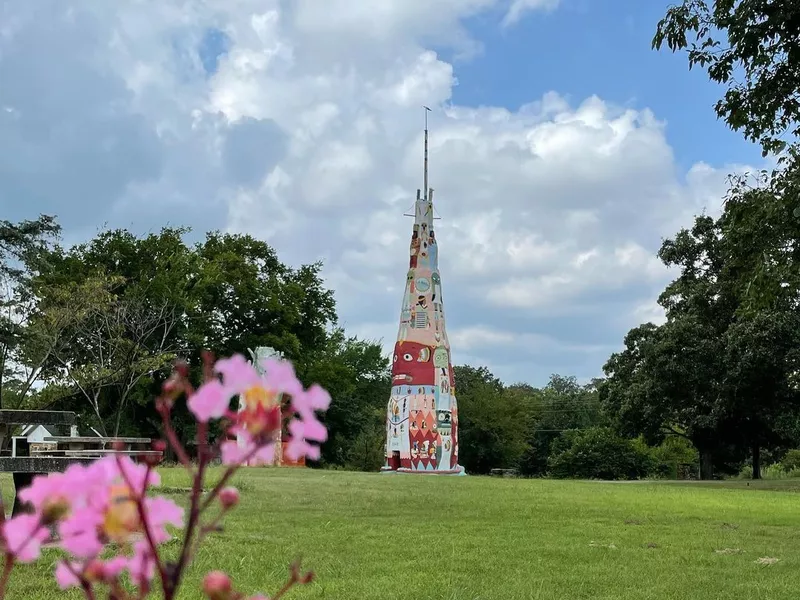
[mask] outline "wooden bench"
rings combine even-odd
[[[134,460],[148,458],[162,459],[162,452],[150,450],[151,440],[147,438],[117,438],[52,436],[44,438],[46,448],[31,448],[26,439],[21,437],[14,438],[15,456],[0,456],[0,472],[11,472],[15,489],[15,498],[12,510],[12,516],[28,510],[22,503],[17,501],[16,492],[30,485],[34,476],[54,472],[63,472],[69,465],[77,463],[88,464],[104,456],[121,454],[131,456]],[[74,412],[54,411],[0,410],[0,451],[6,450],[11,426],[20,425],[58,425],[71,426],[75,424],[76,417]]]

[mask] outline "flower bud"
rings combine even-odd
[[[165,452],[167,448],[167,444],[163,439],[157,439],[152,442],[151,446],[154,451]]]
[[[300,582],[302,584],[307,584],[311,583],[314,579],[315,575],[313,571],[308,571],[301,577]]]
[[[233,591],[231,579],[227,574],[221,571],[211,571],[203,578],[202,589],[206,596],[211,600],[231,600]]]
[[[219,496],[220,502],[224,509],[229,509],[235,507],[239,503],[240,497],[239,491],[233,487],[226,487],[221,490]]]

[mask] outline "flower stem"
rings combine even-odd
[[[202,485],[207,463],[206,452],[201,450],[199,454],[197,471],[194,476],[189,515],[183,541],[180,555],[172,575],[169,589],[164,590],[165,596],[165,600],[174,600],[178,588],[184,571],[188,563],[191,552],[193,535],[198,523],[201,512],[200,507],[200,497],[202,493]]]
[[[8,582],[15,563],[14,556],[10,553],[6,551],[2,574],[0,577],[0,599],[5,598],[5,594]]]
[[[147,513],[144,500],[146,494],[148,482],[153,468],[148,464],[142,490],[134,490],[132,483],[126,471],[120,455],[117,455],[116,461],[120,472],[126,484],[131,491],[142,526],[149,550],[151,552],[162,583],[162,588],[166,595],[167,580],[168,578],[167,573],[158,551],[157,546],[151,532]]]

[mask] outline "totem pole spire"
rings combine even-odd
[[[428,114],[431,110],[428,106],[422,106],[425,110],[424,143],[424,185],[423,192],[425,200],[429,200],[428,175]]]
[[[463,476],[465,470],[458,463],[458,412],[449,342],[446,331],[441,278],[438,265],[439,246],[434,230],[433,191],[428,185],[428,134],[427,113],[431,110],[426,105],[424,137],[424,195],[418,188],[414,210],[414,221],[410,243],[408,268],[401,308],[400,323],[392,360],[392,388],[387,408],[385,462],[382,472],[392,473],[433,473]]]

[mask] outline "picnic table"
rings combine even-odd
[[[0,472],[11,472],[16,493],[31,484],[36,475],[64,471],[70,464],[81,463],[89,463],[104,456],[119,454],[130,456],[135,460],[147,458],[162,459],[162,452],[150,450],[151,438],[59,436],[44,437],[44,444],[30,446],[26,438],[13,438],[13,452],[9,453],[11,427],[17,425],[59,425],[70,426],[75,425],[76,417],[75,412],[61,411],[8,410],[2,409],[0,413]],[[28,510],[17,498],[15,493],[12,516]]]

